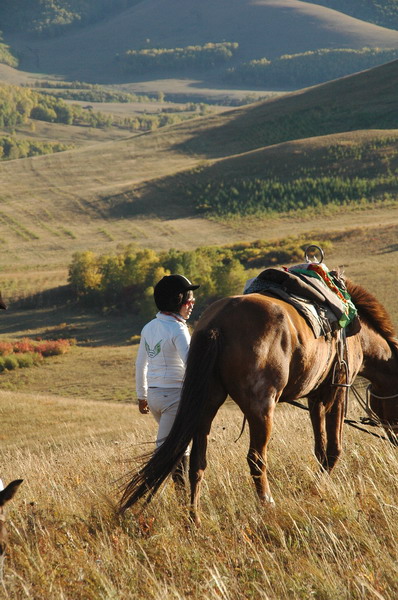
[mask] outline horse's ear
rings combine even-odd
[[[18,488],[21,484],[23,481],[22,479],[18,479],[13,481],[6,486],[0,493],[0,506],[2,506],[7,502],[12,499],[16,492]]]

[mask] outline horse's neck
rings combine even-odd
[[[380,374],[390,372],[395,370],[398,374],[398,343],[387,342],[385,338],[372,329],[365,325],[363,325],[360,332],[361,343],[363,354],[364,376],[370,376],[365,373],[368,371],[378,370]]]

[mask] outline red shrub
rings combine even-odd
[[[14,343],[13,347],[13,351],[16,353],[20,352],[23,353],[30,352],[34,352],[35,350],[35,343],[31,340],[29,338],[25,338],[20,341]]]
[[[2,341],[0,341],[0,355],[3,356],[4,356],[11,353],[13,350],[13,344],[8,342]]]
[[[45,357],[50,356],[59,355],[63,354],[67,352],[70,346],[69,340],[64,339],[57,340],[49,340],[40,342],[36,344],[35,350],[41,354]]]

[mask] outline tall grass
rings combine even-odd
[[[130,407],[102,403],[99,417],[86,404],[91,417],[80,421],[71,416],[74,425],[69,428],[66,415],[64,433],[58,428],[59,437],[47,438],[47,428],[40,443],[32,442],[18,450],[15,438],[0,451],[4,479],[24,477],[25,481],[9,509],[11,548],[6,564],[3,591],[4,598],[96,600],[103,599],[277,599],[355,599],[374,598],[392,600],[398,594],[397,450],[386,443],[352,430],[346,432],[345,455],[333,475],[321,477],[311,451],[312,442],[308,417],[295,408],[281,406],[277,412],[275,432],[270,447],[269,470],[276,509],[269,510],[258,506],[246,466],[247,432],[234,444],[241,424],[240,413],[230,406],[223,408],[214,422],[209,442],[209,464],[202,493],[202,529],[196,530],[189,526],[185,509],[177,504],[172,483],[168,484],[147,509],[131,511],[121,519],[114,511],[120,477],[137,464],[128,460],[151,447],[154,431],[154,420],[137,415]],[[0,399],[6,403],[12,399],[3,393]],[[77,400],[71,409],[79,409]]]

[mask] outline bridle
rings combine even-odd
[[[351,389],[358,402],[362,408],[366,413],[369,417],[362,417],[360,421],[364,424],[371,425],[384,426],[386,425],[391,427],[392,431],[395,431],[391,426],[395,425],[396,421],[393,423],[386,421],[381,420],[379,416],[373,410],[370,405],[370,397],[372,396],[377,399],[384,400],[388,400],[398,398],[398,394],[383,396],[378,395],[371,391],[371,383],[366,388],[366,395],[364,400],[354,385],[351,386]]]

